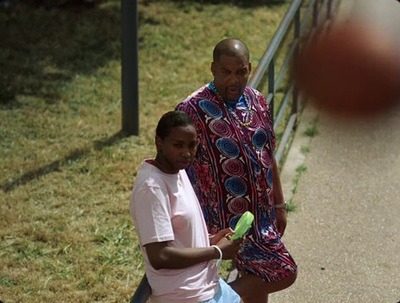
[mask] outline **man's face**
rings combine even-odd
[[[247,56],[233,56],[221,55],[219,61],[212,63],[211,68],[212,73],[214,77],[214,85],[218,92],[225,101],[237,101],[243,93],[247,84],[248,79],[251,69],[251,65],[246,57]]]

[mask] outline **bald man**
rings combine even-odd
[[[199,89],[178,105],[176,109],[187,112],[195,122],[198,135],[198,150],[192,165],[187,170],[188,174],[200,202],[210,235],[215,235],[218,231],[228,227],[234,228],[241,215],[246,211],[252,212],[255,218],[253,224],[246,237],[243,248],[234,261],[235,266],[241,271],[240,278],[231,283],[231,287],[239,294],[245,303],[264,303],[268,301],[268,294],[288,287],[296,281],[297,269],[296,264],[281,240],[286,226],[286,207],[281,186],[277,164],[274,156],[275,136],[267,102],[261,93],[247,85],[251,67],[248,48],[243,41],[236,39],[225,39],[218,43],[214,49],[211,70],[214,80]]]

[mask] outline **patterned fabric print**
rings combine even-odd
[[[241,214],[248,210],[254,214],[255,220],[241,252],[235,260],[235,264],[239,268],[258,275],[264,279],[271,282],[283,279],[296,271],[296,266],[292,258],[284,246],[277,231],[275,214],[272,206],[273,200],[272,172],[273,156],[273,151],[275,147],[275,139],[267,102],[259,92],[249,87],[244,90],[250,102],[253,113],[252,123],[247,127],[243,126],[232,117],[226,105],[220,101],[214,91],[214,87],[209,83],[195,92],[177,106],[176,110],[182,110],[188,113],[195,122],[198,133],[198,151],[195,159],[187,171],[200,202],[210,234],[215,234],[220,230],[230,226],[234,227]],[[240,106],[235,109],[237,116],[245,122],[249,115],[248,108]]]

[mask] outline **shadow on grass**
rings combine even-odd
[[[116,6],[105,9],[94,7],[90,9],[84,8],[47,10],[23,5],[9,8],[0,8],[0,70],[0,104],[6,104],[11,108],[20,106],[15,101],[16,95],[25,95],[43,98],[47,103],[57,103],[60,97],[60,84],[69,81],[78,74],[90,74],[111,60],[120,58],[120,9]]]
[[[55,171],[60,171],[61,166],[68,164],[69,162],[78,160],[90,152],[92,149],[97,150],[101,150],[105,147],[112,145],[123,138],[127,137],[127,134],[122,131],[119,131],[113,135],[103,140],[96,141],[90,146],[83,148],[77,149],[66,156],[62,159],[58,160],[46,165],[30,171],[26,173],[20,177],[10,182],[4,182],[0,187],[4,192],[10,192],[15,188],[19,186],[23,185],[35,179],[39,178]]]
[[[120,60],[121,46],[121,19],[120,8],[117,4],[102,9],[98,6],[94,6],[89,9],[84,7],[72,8],[45,9],[44,3],[51,3],[51,1],[37,0],[25,0],[20,3],[36,3],[36,5],[15,5],[9,8],[0,6],[0,97],[0,105],[5,105],[9,108],[16,108],[20,106],[15,100],[18,95],[31,96],[41,98],[50,104],[57,104],[61,98],[60,83],[71,81],[77,74],[88,75],[111,60]],[[197,10],[202,10],[202,6],[210,4],[228,4],[246,7],[253,7],[263,5],[277,5],[284,4],[288,0],[171,0],[184,7],[188,5],[195,5]],[[141,0],[138,6],[144,6],[151,2],[157,3],[166,0]],[[152,18],[145,19],[139,13],[139,25],[152,22]],[[80,0],[58,1],[59,2],[74,3]],[[10,0],[9,3],[17,2]]]

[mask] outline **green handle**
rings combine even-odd
[[[243,237],[250,228],[254,219],[254,215],[251,212],[247,211],[241,216],[235,227],[235,234],[230,238],[233,240],[239,239],[239,238]]]

